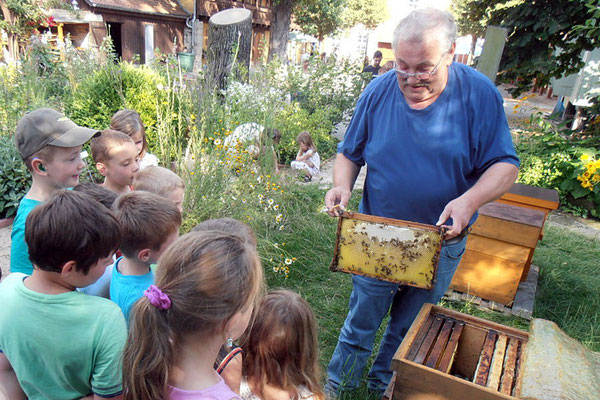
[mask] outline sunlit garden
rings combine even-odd
[[[311,58],[307,72],[300,66],[284,64],[277,59],[230,73],[224,90],[210,90],[202,72],[186,73],[176,56],[157,53],[152,64],[140,65],[115,59],[109,39],[101,48],[84,50],[67,47],[61,57],[42,40],[28,47],[21,63],[0,65],[0,219],[14,217],[20,201],[30,185],[30,177],[14,145],[13,136],[16,124],[25,112],[45,106],[60,110],[77,124],[100,130],[107,128],[115,111],[125,108],[138,111],[145,125],[150,153],[158,157],[160,165],[177,173],[186,183],[182,235],[207,218],[231,217],[249,224],[257,236],[259,253],[269,288],[288,288],[298,292],[310,303],[318,319],[321,366],[325,368],[331,356],[346,314],[352,285],[348,274],[329,272],[336,236],[337,220],[324,213],[324,195],[328,188],[302,182],[302,178],[288,167],[298,151],[297,136],[302,131],[310,132],[323,162],[335,156],[338,141],[332,134],[338,124],[348,122],[356,103],[369,80],[361,72],[363,65],[348,60]],[[522,163],[518,182],[559,191],[562,210],[578,216],[600,218],[600,161],[598,120],[593,121],[585,132],[571,131],[565,123],[535,113],[531,118],[512,123],[513,140]],[[593,351],[600,351],[600,279],[597,270],[600,248],[598,241],[547,225],[545,238],[538,245],[532,262],[541,268],[533,317],[554,321],[568,334]],[[242,144],[228,145],[226,139],[240,124],[255,123],[281,131],[281,142],[275,145],[269,137],[264,145],[275,149],[277,161],[268,152],[255,159]],[[510,315],[479,310],[473,304],[444,302],[447,307],[526,330],[530,321]],[[100,178],[89,156],[82,181],[99,182]],[[361,190],[354,192],[349,208],[357,211]]]

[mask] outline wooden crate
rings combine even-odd
[[[470,399],[483,400],[518,399],[520,391],[521,373],[520,369],[521,357],[528,341],[528,334],[525,332],[430,304],[425,304],[406,335],[392,360],[392,368],[396,375],[393,387],[393,400],[461,400]]]
[[[506,305],[512,304],[520,282],[524,280],[527,276],[535,248],[541,234],[545,218],[544,211],[498,202],[494,202],[482,206],[479,210],[479,216],[473,226],[467,241],[466,250],[449,287],[453,289]]]
[[[513,205],[536,210],[544,212],[544,223],[550,211],[557,209],[559,205],[559,197],[556,190],[541,188],[523,184],[515,183],[510,190],[501,197],[497,202]],[[543,236],[543,226],[539,239],[541,240]]]

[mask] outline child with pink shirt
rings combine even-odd
[[[230,389],[214,369],[214,363],[223,344],[231,345],[246,330],[263,285],[263,275],[260,260],[254,246],[238,235],[213,230],[209,231],[193,231],[181,237],[170,246],[160,259],[156,275],[156,285],[152,285],[135,305],[130,316],[130,331],[123,358],[124,384],[124,399],[183,400],[197,400],[202,399],[225,400],[240,399],[238,395]]]

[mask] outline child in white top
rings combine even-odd
[[[318,175],[320,171],[320,158],[309,132],[303,131],[298,136],[296,140],[300,148],[296,156],[296,160],[291,162],[291,168],[303,171],[305,175],[304,178],[305,181],[311,181],[313,176]]]
[[[297,293],[287,290],[277,290],[266,295],[257,310],[254,322],[241,341],[245,354],[243,361],[243,377],[240,387],[240,395],[243,400],[279,400],[283,399],[306,400],[310,399],[319,400],[324,399],[323,391],[319,385],[320,373],[315,317],[309,304]]]
[[[124,399],[187,400],[204,398],[218,400],[240,399],[224,382],[214,369],[214,363],[221,347],[239,338],[247,327],[257,300],[262,290],[263,280],[262,266],[255,248],[239,235],[212,230],[208,231],[193,231],[181,237],[167,249],[160,259],[156,275],[156,285],[152,285],[135,305],[130,316],[130,333],[123,357],[124,385]]]
[[[148,147],[144,125],[139,114],[136,111],[128,109],[124,109],[116,112],[112,117],[110,125],[110,129],[122,132],[131,137],[135,143],[139,153],[139,169],[142,170],[151,165],[158,166],[158,158],[153,154],[147,153]]]

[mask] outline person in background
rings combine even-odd
[[[365,65],[362,71],[364,73],[370,72],[374,78],[379,75],[380,65],[382,58],[382,52],[378,50],[374,52],[373,59],[373,65],[368,65],[370,64]]]
[[[279,143],[281,139],[281,134],[278,129],[270,127],[265,127],[257,123],[252,122],[242,124],[236,127],[231,134],[226,137],[224,141],[228,154],[233,157],[237,156],[244,150],[255,160],[260,158],[268,154],[272,154],[272,161],[274,165],[275,173],[279,173],[279,160],[275,148]]]
[[[293,399],[314,400],[324,399],[324,394],[320,384],[321,375],[315,317],[309,304],[297,293],[287,290],[276,290],[266,295],[257,310],[254,322],[241,341],[246,354],[243,365],[244,377],[240,386],[240,394],[243,400]]]
[[[310,182],[313,176],[320,174],[320,157],[310,135],[307,131],[303,131],[298,136],[296,140],[298,144],[299,149],[295,160],[291,162],[291,168],[293,169],[302,171],[304,175],[304,182]]]
[[[140,116],[136,111],[128,109],[124,109],[116,112],[112,117],[110,125],[110,129],[122,132],[126,134],[132,138],[138,150],[139,164],[141,170],[151,165],[158,166],[158,159],[154,154],[148,153],[148,147],[145,129],[144,125]]]
[[[238,395],[229,388],[213,367],[221,347],[226,344],[230,345],[241,336],[249,324],[254,308],[262,292],[263,280],[263,271],[258,254],[253,246],[240,236],[217,231],[193,231],[179,238],[162,256],[157,273],[156,285],[151,286],[133,308],[129,335],[123,358],[124,384],[124,399],[129,400],[149,399],[156,400],[185,400],[204,399],[223,400],[240,399]]]
[[[479,207],[499,197],[511,187],[517,176],[519,163],[512,141],[500,93],[489,79],[472,68],[453,62],[457,28],[453,18],[448,12],[432,9],[420,9],[412,12],[397,25],[392,42],[397,68],[372,81],[360,97],[334,165],[333,188],[325,195],[325,203],[331,216],[347,206],[355,180],[361,167],[367,164],[367,174],[359,211],[366,214],[441,226],[446,229],[433,289],[426,290],[356,275],[352,276],[353,288],[349,303],[349,311],[328,368],[326,390],[333,398],[342,390],[351,390],[359,386],[363,371],[371,354],[376,333],[389,310],[390,316],[378,353],[368,374],[368,388],[377,395],[383,393],[392,375],[390,367],[392,357],[424,303],[437,303],[448,288],[465,248],[468,229],[475,221]]]
[[[28,214],[37,206],[46,200],[57,190],[76,186],[79,182],[79,176],[85,165],[81,158],[82,145],[99,133],[99,131],[78,126],[61,113],[50,108],[42,108],[25,114],[18,123],[15,132],[16,147],[32,177],[32,184],[24,198],[20,201],[16,216],[12,226],[11,239],[10,268],[11,272],[21,272],[30,275],[33,271],[33,266],[29,258],[28,249],[25,240],[25,224]]]

